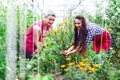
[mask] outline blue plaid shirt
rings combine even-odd
[[[86,46],[88,46],[88,45],[94,36],[101,34],[105,31],[104,29],[97,25],[93,23],[87,22],[86,25],[88,33],[87,35],[86,42]]]

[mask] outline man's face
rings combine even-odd
[[[46,19],[47,25],[51,26],[55,20],[55,16],[50,16],[46,17]]]

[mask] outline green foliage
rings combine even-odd
[[[106,13],[107,17],[106,22],[109,27],[108,29],[110,32],[112,36],[112,46],[114,51],[111,53],[116,53],[114,54],[113,55],[113,56],[111,60],[111,61],[114,65],[114,68],[119,69],[120,69],[120,67],[117,66],[119,66],[118,62],[120,62],[119,57],[120,59],[120,17],[119,19],[120,15],[120,0],[108,0],[109,2],[109,4],[107,8]]]
[[[5,54],[2,52],[0,52],[0,80],[4,80],[5,78],[5,67],[6,69],[5,62]]]
[[[113,39],[112,42],[113,44],[111,45],[115,48],[113,49],[117,49],[120,50],[120,41],[119,43],[120,37],[120,17],[119,19],[120,15],[120,0],[109,0],[109,6],[108,6],[106,11],[107,17],[107,21],[106,19],[107,24],[111,29],[111,34]],[[115,52],[118,53],[118,52],[119,51]]]
[[[5,67],[6,69],[5,62],[5,58],[6,46],[6,42],[5,44],[6,40],[6,21],[5,23],[6,17],[6,10],[4,6],[3,7],[1,0],[0,2],[0,80],[5,80]]]
[[[64,75],[65,79],[66,80],[82,80],[80,79],[85,80],[89,80],[90,78],[86,72],[77,70],[76,69],[75,67],[70,67],[68,72]]]
[[[34,57],[31,61],[26,60],[25,62],[26,66],[26,70],[25,68],[26,74],[26,78],[29,80],[53,80],[54,77],[52,73],[56,71],[60,71],[64,73],[63,74],[66,80],[74,80],[78,79],[87,80],[94,80],[92,79],[99,80],[118,80],[120,79],[119,74],[120,76],[120,70],[119,72],[120,66],[120,59],[119,61],[120,55],[120,41],[119,43],[120,37],[120,0],[109,0],[109,5],[105,13],[104,12],[100,12],[102,8],[103,7],[100,5],[96,5],[99,7],[98,12],[94,17],[89,14],[87,15],[90,21],[94,22],[103,26],[112,34],[112,47],[110,50],[109,54],[106,55],[104,51],[102,51],[98,54],[95,53],[97,52],[92,51],[91,46],[87,49],[87,52],[85,56],[86,58],[90,58],[91,60],[92,61],[86,63],[88,64],[99,63],[101,64],[99,68],[94,71],[96,72],[90,73],[76,69],[76,67],[69,67],[69,68],[68,72],[63,71],[60,66],[63,64],[67,64],[69,62],[74,62],[76,63],[80,61],[83,57],[81,57],[80,53],[77,53],[66,56],[60,54],[60,51],[64,49],[67,49],[73,40],[74,33],[73,28],[73,18],[70,12],[68,19],[70,20],[66,23],[62,22],[62,26],[57,26],[57,28],[56,29],[52,29],[48,32],[46,37],[45,38],[45,42],[40,44],[41,48],[42,49],[37,52],[35,52]],[[6,46],[5,45],[6,35],[5,31],[6,31],[6,7],[5,8],[2,4],[2,2],[0,2],[0,48],[0,80],[4,80],[5,78],[5,54],[5,50]],[[17,14],[16,12],[18,23],[17,21],[18,31],[18,38],[17,36],[18,42],[18,46],[19,44],[20,36],[21,26],[26,27],[25,30],[26,31],[31,24],[36,20],[38,20],[42,18],[42,15],[39,16],[33,13],[33,11],[28,9],[26,5],[20,5],[22,6],[17,6]],[[71,59],[73,60],[69,61],[64,60],[68,57],[73,58]],[[101,57],[103,57],[104,61],[102,63],[101,61]],[[88,14],[83,11],[80,12],[84,12],[81,14]],[[24,23],[27,25],[22,25],[22,23]],[[19,76],[19,72],[18,70],[18,74]],[[20,9],[24,8],[23,9],[23,10]],[[107,16],[106,17],[106,18],[103,17]],[[56,32],[53,31],[56,30]],[[34,76],[33,74],[34,72]]]
[[[46,74],[42,75],[39,74],[39,75],[32,76],[32,74],[28,80],[54,80],[54,75],[50,74]]]

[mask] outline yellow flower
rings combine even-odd
[[[59,37],[56,39],[61,40],[61,38]]]
[[[22,34],[26,34],[26,30],[25,27],[23,27],[21,28]]]
[[[63,25],[61,21],[59,24],[58,22],[58,26],[61,27]]]
[[[86,66],[89,68],[87,69],[91,68],[91,66]]]
[[[62,42],[64,42],[64,39],[59,37],[56,39],[59,40]]]
[[[88,69],[81,67],[78,69],[81,70],[86,71]]]
[[[67,24],[68,22],[68,20],[64,20],[64,24]]]
[[[59,66],[62,68],[65,68],[67,66],[63,64],[64,65]]]
[[[72,26],[72,30],[73,29],[76,27]]]
[[[54,34],[58,33],[58,30],[53,30],[53,32]]]
[[[79,70],[83,70],[82,66],[81,68],[80,66]]]
[[[91,60],[88,58],[83,58],[82,60],[83,62]]]
[[[67,58],[65,59],[67,60],[71,60],[71,58],[69,57]]]
[[[72,62],[67,65],[72,66],[74,65],[74,62]]]
[[[87,61],[91,60],[89,59],[91,58],[86,58]]]
[[[67,33],[67,30],[63,30],[64,33]]]
[[[48,33],[44,36],[50,36],[50,34]]]
[[[88,66],[88,70],[93,71],[94,73],[95,69],[96,68],[92,68],[91,66]]]
[[[20,76],[16,76],[16,80],[20,80]]]
[[[90,70],[94,72],[95,70],[95,68],[90,68]]]
[[[79,63],[78,65],[77,63],[76,67],[80,67]]]
[[[99,65],[97,64],[93,64],[94,67],[99,67]]]
[[[79,62],[79,65],[81,66],[85,66],[87,65],[83,62]]]
[[[68,71],[67,67],[65,70],[64,68],[64,71]]]

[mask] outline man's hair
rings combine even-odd
[[[55,13],[51,10],[47,11],[44,15],[47,16],[45,17],[52,16],[56,17]]]

